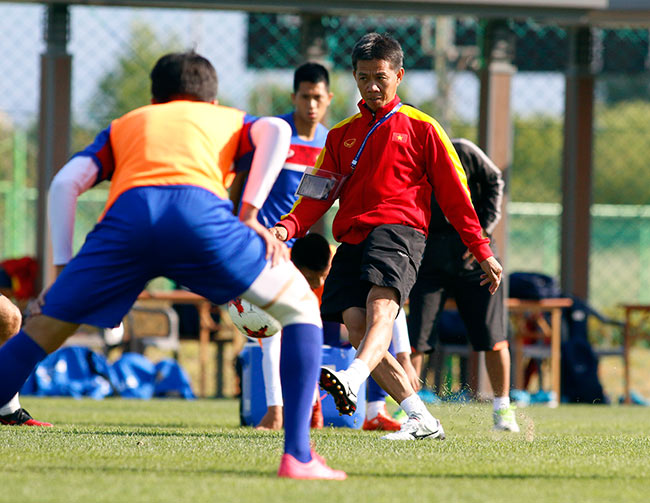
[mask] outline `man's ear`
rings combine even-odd
[[[404,76],[405,71],[403,67],[397,72],[398,81],[398,85],[401,82]]]

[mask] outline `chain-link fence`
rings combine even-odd
[[[240,12],[71,6],[68,52],[73,56],[72,104],[73,108],[72,150],[82,148],[112,118],[149,101],[148,73],[154,61],[165,51],[194,48],[212,61],[220,74],[219,101],[258,115],[284,113],[290,109],[292,69],[302,61],[301,16],[295,15],[248,14]],[[650,173],[645,164],[650,155],[650,97],[648,29],[616,29],[594,28],[593,69],[597,74],[595,130],[590,299],[601,308],[613,308],[621,301],[650,301],[650,275],[644,266],[650,250]],[[509,270],[537,270],[555,276],[559,275],[561,187],[565,76],[569,55],[569,39],[566,28],[527,21],[509,22],[516,39],[515,73],[512,90],[513,138],[513,162],[508,174],[509,193]],[[399,39],[405,50],[407,75],[400,89],[400,97],[438,118],[451,135],[477,140],[478,132],[480,34],[484,23],[472,17],[319,17],[325,59],[332,70],[333,102],[327,119],[330,126],[355,111],[358,95],[348,66],[351,47],[361,34],[372,30],[389,31]],[[46,7],[0,2],[0,46],[2,50],[0,95],[0,259],[35,254],[37,120],[40,54],[44,51],[43,33]],[[101,186],[83,195],[77,212],[76,247],[102,210],[107,190]]]

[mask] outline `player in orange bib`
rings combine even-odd
[[[288,249],[257,221],[257,214],[270,189],[270,184],[256,183],[247,185],[239,218],[234,216],[225,190],[231,176],[230,168],[238,153],[245,112],[216,105],[217,78],[213,65],[195,52],[167,54],[157,62],[151,73],[152,104],[135,110],[113,121],[91,146],[63,167],[50,191],[61,195],[63,212],[53,218],[53,222],[70,221],[68,201],[100,179],[112,178],[109,198],[100,221],[90,233],[78,254],[70,260],[43,299],[41,313],[28,319],[23,329],[0,349],[0,404],[12,397],[41,359],[58,348],[81,323],[107,327],[117,326],[149,280],[162,275],[220,305],[237,296],[264,308],[283,325],[284,337],[281,364],[281,379],[289,392],[285,408],[285,447],[278,476],[303,479],[345,479],[346,473],[332,469],[311,449],[309,434],[311,402],[319,371],[322,329],[317,300],[300,271],[290,262]],[[270,118],[259,120],[251,131],[257,147],[252,169],[278,174],[288,151],[290,132],[284,121]]]

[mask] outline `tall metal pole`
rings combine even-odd
[[[569,30],[570,40],[570,60],[566,78],[562,195],[563,205],[561,235],[561,285],[564,292],[586,299],[588,295],[591,222],[590,212],[592,200],[593,105],[594,101],[594,76],[591,68],[593,43],[590,27],[576,27]]]
[[[37,231],[37,258],[39,265],[38,287],[42,288],[51,283],[54,277],[51,254],[51,245],[48,232],[47,217],[47,191],[54,174],[66,161],[69,155],[71,84],[71,57],[67,52],[67,46],[69,26],[69,13],[67,4],[51,4],[47,6],[44,35],[46,46],[45,52],[41,57],[41,78],[39,124]]]
[[[502,217],[492,236],[497,245],[499,258],[504,268],[504,279],[501,287],[505,289],[504,299],[508,297],[508,258],[507,254],[508,238],[508,226],[507,203],[509,191],[508,172],[512,162],[512,153],[513,133],[511,107],[511,91],[512,79],[517,69],[513,64],[515,53],[515,36],[505,20],[491,20],[485,26],[480,44],[482,48],[481,67],[479,72],[480,82],[479,123],[479,144],[486,153],[502,171],[506,182],[501,211]],[[489,382],[484,361],[484,354],[482,354],[479,363],[478,381],[476,388],[478,397],[486,397]],[[516,375],[517,369],[510,375]]]

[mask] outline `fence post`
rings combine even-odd
[[[39,267],[38,289],[53,282],[54,274],[51,255],[51,246],[47,223],[47,193],[49,185],[55,173],[66,161],[69,155],[70,126],[71,78],[72,57],[67,53],[69,14],[67,4],[48,4],[45,31],[46,47],[45,53],[41,55],[41,78],[39,122],[38,184],[37,229],[37,256]]]
[[[574,27],[569,30],[570,42],[570,60],[566,78],[566,89],[562,186],[561,275],[561,285],[564,292],[587,299],[589,291],[588,287],[590,250],[592,181],[594,75],[591,69],[592,53],[592,42],[591,29],[587,27]]]
[[[502,217],[494,232],[494,238],[499,248],[499,256],[505,267],[507,263],[507,220],[508,170],[512,162],[512,140],[511,97],[511,81],[516,69],[512,63],[515,53],[515,37],[505,20],[488,21],[482,31],[480,43],[482,50],[480,76],[479,130],[479,145],[503,172],[506,183],[502,205]]]

